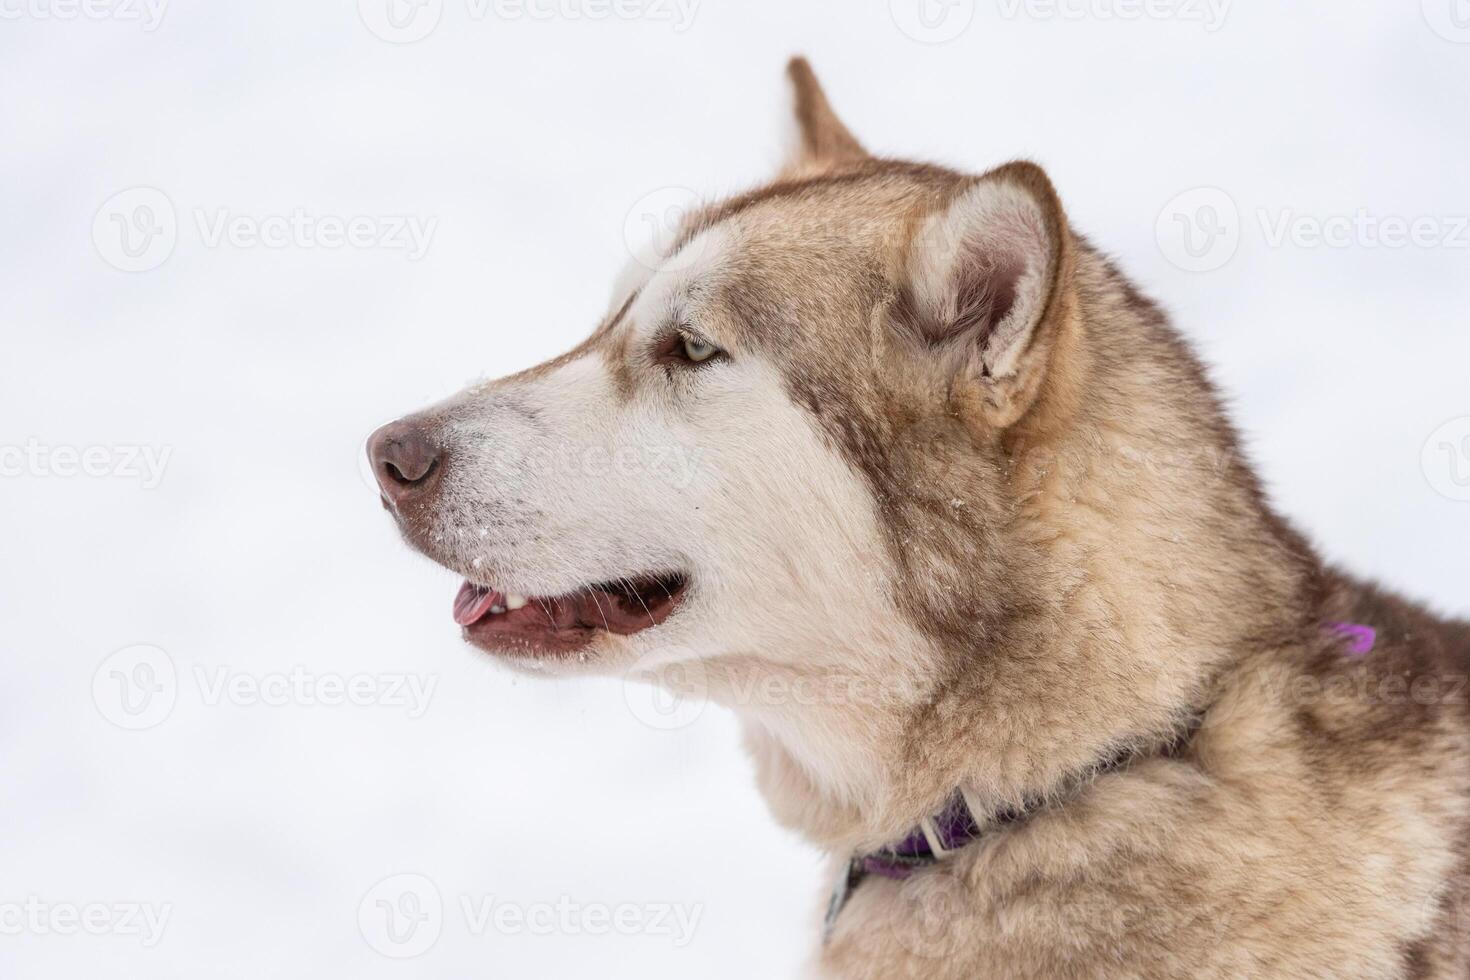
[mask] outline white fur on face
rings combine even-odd
[[[859,781],[861,745],[823,714],[851,710],[831,697],[840,686],[806,688],[806,694],[779,692],[771,704],[750,688],[752,672],[792,682],[801,677],[890,677],[930,661],[926,646],[894,612],[891,568],[869,486],[824,439],[814,418],[791,400],[777,366],[721,333],[713,291],[735,242],[717,227],[689,243],[697,256],[652,275],[616,330],[633,332],[627,356],[636,360],[654,335],[676,322],[729,349],[730,359],[699,368],[639,368],[631,397],[622,397],[599,350],[544,373],[470,389],[438,410],[449,460],[435,530],[452,566],[484,584],[531,595],[556,595],[620,577],[679,571],[691,579],[686,600],[666,623],[629,637],[605,636],[588,664],[551,664],[573,670],[618,670],[630,663],[709,662],[709,694],[756,721],[813,772],[844,783]]]
[[[632,398],[621,397],[602,351],[593,351],[545,373],[492,383],[466,391],[436,410],[443,421],[439,436],[449,458],[435,529],[455,568],[478,582],[523,594],[553,596],[622,577],[689,571],[676,517],[687,510],[702,452],[674,409],[680,386],[669,385],[661,372],[648,372]],[[654,334],[688,318],[696,284],[713,277],[723,241],[711,233],[694,240],[670,267],[650,276],[616,330],[632,333],[628,357],[637,357]]]
[[[597,355],[573,360],[533,380],[495,384],[463,394],[445,408],[440,438],[449,455],[438,518],[447,544],[459,553],[458,569],[480,582],[523,594],[553,596],[621,577],[676,571],[684,561],[675,540],[658,529],[661,512],[675,504],[691,482],[696,457],[672,430],[638,404],[620,405],[606,363]]]
[[[936,651],[894,608],[894,573],[869,485],[825,439],[815,418],[791,399],[778,366],[739,342],[719,308],[718,286],[738,242],[718,226],[696,237],[674,260],[649,277],[615,329],[630,334],[624,348],[634,382],[631,393],[620,390],[602,349],[551,369],[472,388],[433,410],[447,457],[439,504],[428,519],[432,556],[481,584],[533,596],[557,596],[618,578],[679,572],[690,585],[675,613],[659,625],[629,636],[601,634],[586,657],[548,659],[540,667],[559,673],[601,673],[694,666],[704,694],[741,714],[754,738],[775,746],[838,799],[871,799],[880,780],[875,727],[862,720],[918,696],[935,671]],[[673,324],[697,331],[729,353],[729,358],[698,368],[642,364],[653,341]]]

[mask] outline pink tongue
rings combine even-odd
[[[501,593],[466,581],[461,587],[454,603],[453,614],[455,622],[462,627],[472,625],[481,619],[497,604],[503,604],[504,598]]]

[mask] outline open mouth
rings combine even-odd
[[[672,573],[627,579],[585,587],[570,594],[552,597],[523,596],[465,581],[455,600],[453,610],[455,622],[464,628],[466,638],[477,645],[496,652],[521,652],[535,655],[573,653],[590,644],[599,632],[630,635],[663,623],[674,610],[688,588],[686,575]]]

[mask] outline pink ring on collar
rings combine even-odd
[[[1349,652],[1356,656],[1362,656],[1372,652],[1376,645],[1377,637],[1377,631],[1372,627],[1362,624],[1346,622],[1325,623],[1324,629],[1332,633],[1345,638],[1351,641],[1348,647]]]

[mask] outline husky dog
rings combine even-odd
[[[773,816],[832,855],[826,923],[813,904],[813,973],[827,978],[1466,978],[1470,832],[1470,629],[1328,567],[1268,503],[1200,363],[1155,306],[1071,226],[1044,171],[1014,162],[979,176],[871,156],[836,116],[804,59],[791,62],[799,146],[773,184],[690,213],[657,256],[632,264],[603,323],[575,350],[537,367],[472,389],[378,430],[368,447],[385,502],[410,544],[466,579],[452,610],[468,641],[514,666],[559,675],[641,672],[729,706],[739,717]]]

